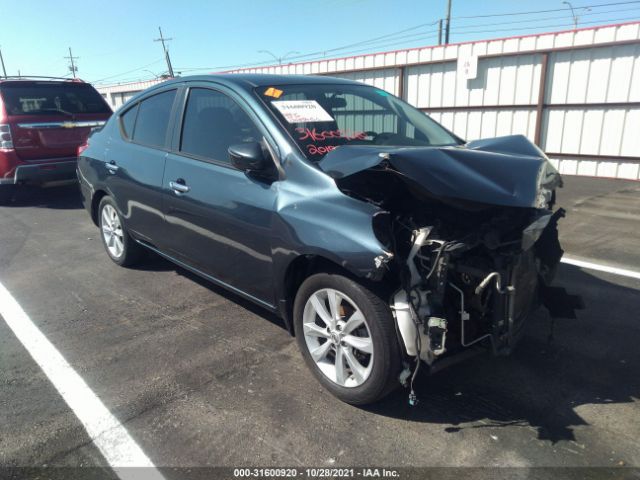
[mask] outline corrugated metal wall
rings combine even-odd
[[[343,77],[368,83],[402,97],[466,140],[521,133],[539,144],[563,173],[574,174],[639,179],[640,153],[640,23],[631,23],[571,31],[382,53],[296,64],[239,70],[247,72],[319,74]],[[478,71],[475,79],[465,80],[458,72],[457,59],[478,54]]]

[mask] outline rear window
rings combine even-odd
[[[139,104],[137,104],[131,108],[123,114],[121,116],[121,121],[123,130],[127,138],[132,138],[133,130],[139,106]]]
[[[140,143],[149,146],[160,147],[164,146],[172,107],[176,94],[176,90],[170,90],[150,97],[140,102],[133,132],[133,142]]]
[[[111,113],[110,109],[100,94],[89,84],[65,82],[31,82],[27,84],[17,83],[6,83],[1,86],[1,91],[7,114],[12,115],[44,115],[49,114],[53,115],[66,114],[72,115],[84,113]]]

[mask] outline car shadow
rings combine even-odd
[[[578,319],[559,319],[555,321],[554,334],[550,339],[551,320],[543,308],[529,322],[527,333],[512,356],[497,358],[482,356],[432,375],[419,375],[415,386],[420,403],[413,407],[408,404],[407,390],[400,390],[381,402],[365,408],[375,414],[418,422],[442,424],[446,432],[455,434],[467,429],[478,429],[490,427],[522,427],[536,430],[538,439],[553,442],[575,439],[573,427],[588,424],[578,413],[577,408],[586,405],[631,403],[640,397],[640,357],[637,352],[640,344],[640,325],[632,319],[637,317],[637,302],[638,290],[608,282],[574,267],[562,264],[559,270],[558,280],[569,292],[582,294],[587,308],[577,312]]]
[[[529,323],[526,334],[510,357],[492,357],[488,353],[428,376],[423,367],[414,385],[420,403],[413,407],[408,404],[408,389],[400,389],[379,403],[361,408],[374,414],[411,421],[443,425],[444,431],[453,435],[468,429],[515,427],[535,429],[538,439],[553,442],[575,439],[573,427],[588,424],[577,412],[579,406],[598,404],[631,403],[640,396],[640,356],[636,354],[640,341],[640,325],[632,320],[638,311],[629,312],[630,307],[637,305],[638,290],[609,282],[573,266],[561,264],[556,284],[566,287],[569,292],[582,295],[587,308],[577,312],[578,319],[560,319],[552,322],[545,309],[539,309]],[[284,329],[283,320],[260,307],[154,254],[138,268],[153,270],[173,270],[215,293]]]
[[[286,330],[286,326],[281,318],[241,296],[215,284],[208,280],[180,266],[149,250],[146,250],[144,259],[133,267],[130,267],[137,270],[154,272],[173,271],[218,295],[281,328]]]
[[[42,208],[61,209],[79,209],[83,208],[81,196],[77,183],[73,183],[57,186],[42,187],[27,185],[17,186],[14,191],[11,199],[5,206],[9,208],[40,207]]]

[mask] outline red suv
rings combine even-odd
[[[111,109],[104,99],[91,85],[80,80],[56,79],[45,77],[0,78],[0,204],[9,202],[17,184],[43,184],[56,181],[74,180],[76,175],[77,148],[85,143],[92,129],[102,126],[112,113]]]

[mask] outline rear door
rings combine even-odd
[[[67,81],[56,82],[48,81],[17,81],[1,83],[1,93],[11,128],[14,146],[18,157],[24,161],[36,161],[59,160],[63,158],[76,158],[77,147],[86,141],[91,129],[104,123],[111,114],[111,110],[102,97],[90,84]]]
[[[164,220],[161,207],[162,197],[162,182],[174,114],[174,105],[178,90],[174,87],[151,94],[117,115],[121,138],[113,138],[106,152],[102,175],[106,177],[105,184],[113,197],[128,229],[137,237],[162,249],[164,235]]]
[[[167,223],[166,237],[172,254],[186,263],[224,283],[270,305],[273,301],[271,241],[272,224],[279,182],[270,182],[250,177],[230,164],[228,146],[235,144],[262,141],[267,133],[251,110],[242,106],[239,98],[233,99],[232,92],[196,87],[189,89],[182,121],[174,135],[175,151],[168,155],[163,183],[165,216]]]

